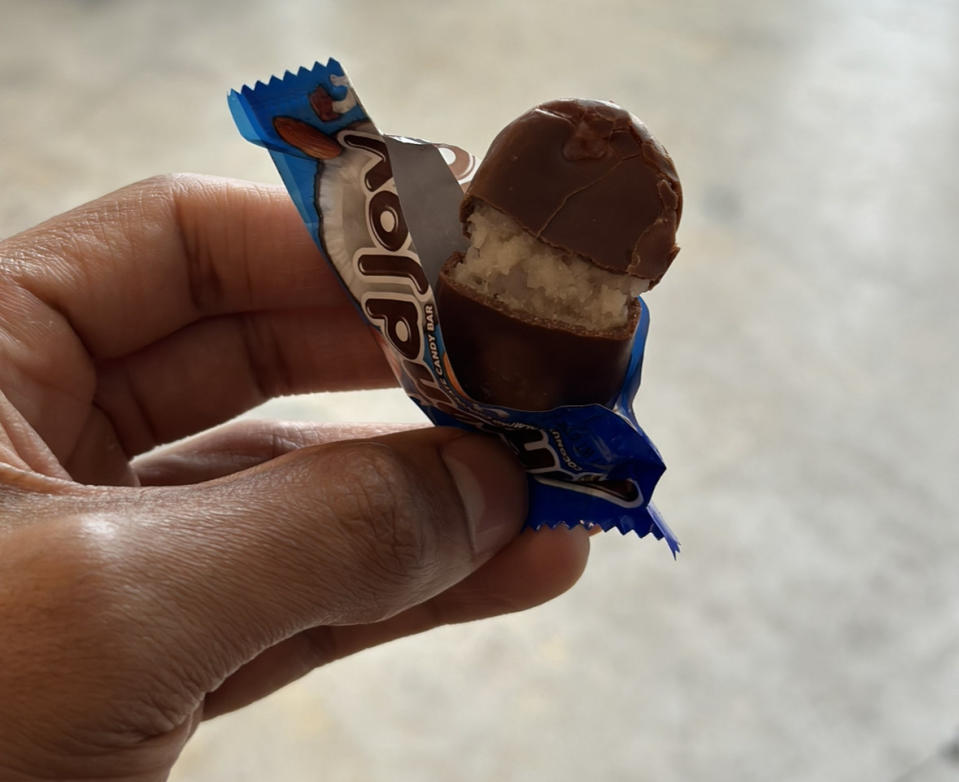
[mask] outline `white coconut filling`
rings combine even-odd
[[[451,269],[451,275],[454,281],[509,310],[591,331],[608,331],[628,324],[628,303],[648,288],[648,281],[603,270],[589,262],[540,242],[524,230],[512,218],[479,202],[468,219],[470,246],[462,261]]]

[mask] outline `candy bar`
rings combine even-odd
[[[496,141],[478,174],[472,156],[457,147],[381,133],[370,119],[339,62],[331,60],[231,92],[228,102],[241,134],[268,149],[308,229],[378,341],[403,388],[434,423],[498,435],[514,452],[528,473],[530,529],[583,526],[664,539],[675,555],[680,544],[650,499],[666,465],[636,419],[631,403],[640,383],[650,310],[636,295],[657,282],[675,255],[674,233],[682,205],[679,184],[670,160],[639,122],[613,104],[577,100],[545,104],[509,126]],[[477,176],[464,201],[462,186]]]
[[[682,192],[673,162],[643,124],[614,103],[567,99],[542,104],[513,121],[496,137],[467,191],[459,213],[471,245],[465,253],[453,253],[441,270],[436,297],[449,359],[462,389],[478,401],[526,410],[545,410],[564,405],[610,404],[621,388],[640,314],[638,295],[658,283],[677,253],[675,234],[682,207]]]

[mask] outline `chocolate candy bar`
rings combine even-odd
[[[441,270],[436,292],[443,338],[458,382],[477,401],[526,410],[545,410],[564,405],[610,404],[621,389],[639,316],[638,295],[658,283],[676,255],[675,235],[683,204],[680,183],[671,159],[640,121],[614,103],[587,100],[565,100],[543,103],[512,122],[495,138],[466,193],[459,212],[471,247],[464,253],[453,253]]]

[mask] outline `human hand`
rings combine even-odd
[[[394,380],[374,340],[313,245],[282,189],[182,175],[147,180],[0,242],[0,779],[163,779],[200,721],[251,703],[319,665],[369,646],[434,627],[531,607],[568,589],[584,568],[589,544],[583,529],[519,534],[525,512],[525,480],[513,458],[493,440],[452,430],[240,423],[229,425],[159,451],[152,448],[206,430],[277,394],[387,386]]]

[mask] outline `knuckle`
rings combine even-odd
[[[403,457],[389,446],[379,443],[353,443],[334,450],[335,462],[342,473],[337,482],[347,493],[338,509],[337,520],[342,527],[351,546],[371,567],[367,574],[377,580],[403,586],[422,580],[434,561],[438,542],[433,512],[425,492],[418,484],[418,480]]]
[[[172,226],[171,241],[179,244],[184,260],[186,294],[197,314],[206,315],[219,310],[225,291],[224,274],[217,262],[217,256],[208,235],[209,231],[199,230],[190,205],[199,197],[210,197],[208,181],[197,175],[177,173],[162,173],[139,181],[123,189],[120,194],[120,201],[139,210],[143,219],[156,219],[159,215],[169,220]]]
[[[113,542],[118,532],[115,523],[98,518],[85,518],[81,517],[62,527],[62,535],[53,548],[46,551],[46,571],[53,589],[50,595],[63,597],[70,610],[74,611],[78,622],[95,630],[106,630],[108,625],[114,627],[125,618],[123,608],[126,579],[122,577]]]
[[[38,535],[38,525],[22,529],[13,541],[8,541],[8,564],[14,573],[27,574],[28,578],[19,584],[14,615],[6,617],[15,625],[18,617],[31,624],[29,637],[38,654],[68,646],[77,660],[96,654],[121,651],[118,643],[134,618],[126,597],[128,582],[122,575],[111,542],[116,534],[116,526],[100,519],[75,517],[57,524],[56,536]]]
[[[132,197],[159,208],[171,208],[175,206],[175,201],[190,191],[204,186],[204,177],[195,174],[170,172],[156,174],[143,179],[128,186],[121,192],[130,193]]]
[[[173,173],[159,173],[140,180],[130,187],[141,191],[146,195],[150,197],[161,196],[167,198],[172,196],[175,190],[179,187],[178,183],[182,178],[181,176]]]
[[[233,246],[223,234],[219,225],[201,225],[198,221],[196,205],[217,199],[222,195],[215,180],[196,175],[178,174],[161,174],[133,185],[135,195],[143,204],[144,213],[164,212],[172,219],[173,235],[179,243],[183,255],[188,299],[198,314],[207,315],[219,311],[227,291],[227,274],[223,267],[220,250],[225,240],[228,248]]]
[[[144,585],[142,564],[131,563],[125,553],[124,523],[105,514],[47,509],[47,515],[38,515],[35,522],[6,535],[0,543],[0,583],[15,580],[13,591],[0,590],[0,624],[4,629],[0,643],[0,702],[9,693],[38,724],[69,714],[78,717],[95,732],[99,725],[115,724],[119,716],[145,736],[170,730],[188,706],[179,695],[183,690],[168,672],[174,661],[165,655],[162,667],[156,664],[160,657],[154,646],[159,616]],[[54,670],[64,687],[57,695],[31,690]],[[67,701],[58,696],[69,693]]]
[[[250,370],[251,377],[257,385],[260,396],[266,399],[276,396],[294,393],[297,387],[295,372],[284,348],[283,341],[277,333],[272,319],[265,317],[258,313],[253,313],[242,318],[240,334],[245,357]]]

